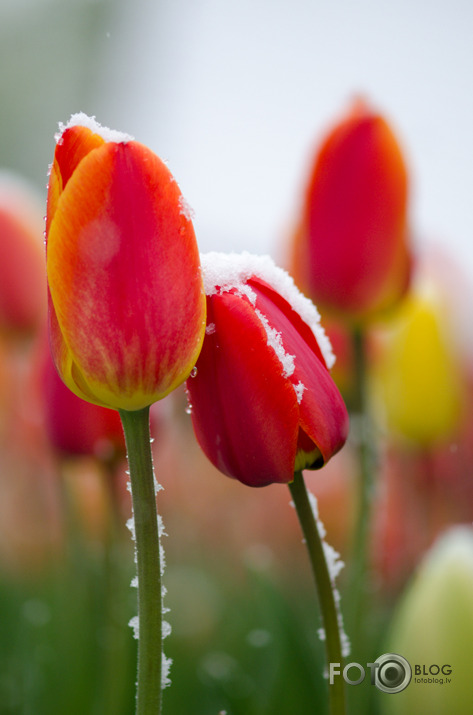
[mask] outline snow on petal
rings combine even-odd
[[[210,296],[216,293],[236,289],[238,293],[247,290],[252,290],[244,284],[253,277],[263,280],[278,292],[310,327],[319,345],[328,368],[332,367],[335,361],[330,342],[320,323],[320,316],[314,304],[299,291],[290,275],[284,270],[276,265],[269,255],[258,256],[245,252],[240,254],[232,253],[227,254],[216,252],[211,252],[201,255],[205,294]]]

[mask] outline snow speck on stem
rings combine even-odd
[[[322,544],[329,574],[337,616],[337,620],[340,637],[342,656],[346,657],[350,654],[351,648],[350,641],[344,629],[344,625],[343,618],[340,607],[340,602],[341,598],[335,582],[340,572],[344,567],[344,563],[340,558],[340,554],[329,544],[325,541],[326,533],[325,527],[319,516],[318,505],[316,497],[308,490],[308,496],[311,508],[317,528]],[[318,630],[319,639],[326,640],[326,631],[322,628]],[[290,506],[295,506],[292,501]]]
[[[161,576],[163,576],[165,569],[165,553],[162,544],[162,537],[167,535],[163,521],[161,516],[157,513],[160,557],[160,564]],[[172,659],[168,657],[162,652],[161,684],[162,690],[172,684],[169,675],[172,663]],[[130,619],[128,624],[133,630],[133,636],[137,641],[139,638],[140,626],[138,614]],[[131,516],[126,523],[127,527],[131,533],[132,540],[136,541],[134,516]],[[167,621],[163,619],[162,624],[162,635],[163,641],[171,632],[171,625]],[[130,583],[133,588],[139,588],[138,576],[136,574]],[[154,479],[154,490],[156,495],[163,487]],[[167,592],[166,587],[162,584],[161,588],[162,602]],[[162,603],[162,610],[163,615],[171,610]],[[129,481],[126,488],[131,492],[131,485]],[[137,555],[135,547],[134,561],[137,562]]]

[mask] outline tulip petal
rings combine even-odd
[[[256,306],[268,319],[271,325],[280,333],[285,351],[294,356],[294,370],[290,377],[299,400],[300,425],[302,429],[320,451],[325,462],[344,445],[348,431],[348,416],[344,402],[327,368],[323,357],[314,335],[285,299],[261,281],[252,280],[248,282],[257,292]]]
[[[104,143],[82,156],[71,147],[67,154],[68,162],[60,174],[68,179],[58,200],[48,232],[47,259],[48,280],[57,324],[64,346],[56,340],[55,361],[64,363],[64,348],[70,354],[71,366],[64,378],[69,387],[80,396],[90,393],[97,404],[126,409],[139,409],[164,396],[182,382],[196,361],[201,346],[205,307],[198,255],[192,224],[182,208],[180,191],[170,172],[157,156],[135,141],[126,144]],[[64,134],[65,143],[71,129]],[[69,169],[73,166],[73,173],[68,177]]]
[[[287,483],[292,480],[296,452],[298,429],[298,408],[294,390],[289,380],[283,376],[280,360],[268,343],[267,333],[246,297],[229,292],[215,295],[208,299],[208,330],[197,365],[197,374],[187,382],[194,427],[199,443],[213,464],[224,473],[251,486],[262,486],[275,482]]]
[[[48,234],[50,225],[56,209],[58,200],[68,181],[82,159],[91,151],[104,143],[104,138],[93,132],[88,128],[77,125],[66,130],[60,137],[56,148],[54,160],[51,169],[48,187],[46,228],[46,234]]]

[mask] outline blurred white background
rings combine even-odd
[[[211,0],[130,0],[0,0],[1,110],[0,163],[28,175],[44,192],[48,162],[52,160],[57,123],[79,110],[95,115],[100,123],[131,133],[167,161],[195,213],[196,234],[202,250],[250,250],[279,256],[293,220],[313,152],[326,129],[343,112],[354,95],[362,94],[389,119],[404,149],[411,176],[411,216],[418,243],[445,245],[473,277],[473,6],[466,0],[399,0],[392,2],[368,0],[241,0],[234,2]]]

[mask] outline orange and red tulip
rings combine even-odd
[[[345,405],[328,369],[333,358],[328,341],[318,322],[318,314],[310,301],[300,294],[287,274],[275,266],[269,258],[210,254],[203,259],[208,319],[204,343],[194,374],[186,381],[194,430],[204,453],[220,471],[250,486],[263,486],[274,482],[290,483],[296,470],[321,467],[344,443],[349,428]]]
[[[408,181],[406,165],[397,140],[385,119],[359,99],[347,115],[329,132],[318,151],[307,186],[301,218],[293,240],[291,266],[298,284],[320,307],[352,322],[364,321],[388,309],[402,297],[408,287],[411,263],[407,209]]]
[[[198,250],[189,211],[177,184],[168,168],[151,150],[127,136],[104,129],[93,120],[81,114],[73,117],[58,138],[49,184],[47,212],[47,271],[49,292],[50,340],[53,359],[64,382],[78,396],[93,403],[117,409],[139,410],[162,398],[185,380],[195,363],[201,347],[205,324],[205,302]]]

